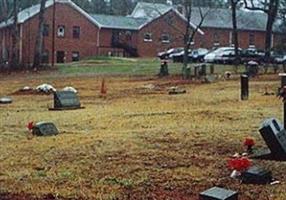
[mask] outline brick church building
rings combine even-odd
[[[156,56],[158,52],[174,47],[183,47],[183,33],[187,23],[183,15],[178,9],[172,6],[163,4],[138,3],[132,13],[128,16],[118,16],[91,14],[86,12],[70,0],[55,0],[55,5],[53,0],[48,0],[46,4],[44,29],[43,62],[48,63],[52,63],[52,54],[56,63],[61,63],[77,61],[83,58],[101,55],[152,57]],[[231,14],[229,10],[221,9],[217,9],[209,13],[202,27],[198,32],[195,38],[193,46],[195,48],[201,47],[210,48],[221,46],[229,46],[232,44],[231,23]],[[40,6],[36,5],[23,10],[18,15],[18,23],[20,35],[19,48],[20,63],[30,65],[33,60],[35,41],[38,28],[38,17]],[[264,44],[266,17],[263,13],[253,13],[241,11],[238,22],[239,24],[240,46],[243,48],[253,47],[264,48]],[[11,27],[14,21],[10,19],[4,22],[0,23],[0,63],[8,62],[11,52]],[[194,9],[190,26],[194,29],[200,20],[198,10]],[[278,40],[279,31],[275,27],[275,32],[273,33],[274,45]],[[55,50],[54,54],[52,53],[53,45]],[[55,20],[55,26],[52,25]]]

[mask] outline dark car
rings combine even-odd
[[[167,59],[172,58],[172,54],[175,54],[180,52],[183,51],[183,48],[179,47],[180,48],[172,48],[166,51],[160,52],[159,52],[157,56],[161,59]]]
[[[251,61],[253,61],[259,64],[261,64],[263,62],[265,55],[266,54],[262,51],[258,51],[257,49],[253,48],[250,48],[246,49],[242,51],[240,56],[241,60],[242,65],[243,64],[246,64],[250,62]]]
[[[171,57],[173,60],[173,62],[183,62],[184,58],[184,52],[185,52],[183,48],[180,52],[175,53],[171,55]],[[189,62],[191,59],[190,55],[191,51],[192,50],[189,50],[188,59]]]

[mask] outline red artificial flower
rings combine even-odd
[[[34,122],[29,122],[27,126],[28,130],[32,130],[34,127]]]
[[[233,170],[242,171],[247,170],[251,165],[251,163],[249,159],[245,158],[234,158],[236,159],[232,159],[228,161],[228,167]]]
[[[246,138],[244,142],[244,146],[246,146],[251,147],[255,145],[255,141],[251,138]]]

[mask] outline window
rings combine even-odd
[[[219,35],[216,31],[213,36],[213,40],[214,46],[219,46],[220,44],[220,40]]]
[[[60,37],[65,37],[65,26],[61,25],[59,25],[57,31],[57,36]]]
[[[47,50],[45,50],[42,55],[41,61],[43,61],[41,62],[45,64],[49,63],[49,51]]]
[[[249,46],[255,46],[255,34],[254,33],[250,33],[249,36]]]
[[[79,61],[80,57],[80,56],[79,52],[72,52],[72,61],[74,62]]]
[[[169,34],[162,34],[161,37],[161,42],[164,43],[170,43],[170,38]]]
[[[144,36],[144,41],[147,42],[151,42],[152,40],[152,34],[150,33],[145,33]]]
[[[78,38],[76,39],[80,38],[80,27],[78,26],[74,26],[73,29],[73,38]]]
[[[44,24],[43,32],[43,36],[45,36],[45,37],[49,36],[49,25],[48,24]]]

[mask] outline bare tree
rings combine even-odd
[[[237,7],[241,0],[230,0],[230,2],[232,13],[232,25],[233,23],[232,37],[235,49],[235,70],[237,73],[239,61],[239,50],[238,52],[239,46],[238,37],[237,20]]]
[[[165,18],[165,22],[177,32],[179,36],[179,38],[182,38],[184,47],[183,63],[182,72],[182,78],[185,79],[188,77],[187,70],[189,59],[188,60],[189,51],[196,35],[200,30],[201,26],[202,26],[205,19],[209,13],[210,9],[206,9],[204,10],[200,7],[196,7],[199,11],[200,18],[199,23],[195,25],[191,22],[193,6],[193,0],[181,0],[177,3],[182,6],[183,13],[182,13],[186,23],[185,24],[184,30],[178,28],[176,24],[173,24],[173,20],[169,19],[170,18]],[[160,15],[164,14],[159,12],[157,9],[157,11]],[[155,8],[152,9],[156,9],[156,6]]]
[[[8,7],[7,0],[1,0],[0,3],[0,9],[1,7],[0,12],[0,21],[2,21],[6,19],[7,19],[8,15]]]
[[[183,5],[185,12],[185,16],[187,23],[186,22],[185,32],[183,36],[184,40],[184,55],[183,62],[182,75],[183,79],[186,79],[188,77],[187,70],[188,63],[189,61],[188,56],[191,45],[197,33],[200,29],[203,23],[209,12],[209,10],[208,9],[205,13],[201,8],[202,7],[198,7],[200,16],[200,20],[198,24],[197,23],[195,28],[191,26],[192,11],[193,7],[192,0],[184,0],[182,5]]]
[[[13,3],[13,19],[12,34],[12,51],[9,64],[9,68],[13,70],[13,69],[17,69],[19,66],[19,37],[18,20],[19,2],[18,0],[14,0]]]
[[[34,57],[33,68],[35,68],[35,69],[41,66],[42,57],[43,51],[43,44],[44,26],[44,14],[45,10],[46,0],[41,0],[40,8],[39,19],[38,30],[36,39],[35,48]]]
[[[275,22],[278,12],[280,1],[281,0],[257,0],[259,1],[251,0],[244,0],[245,7],[250,10],[257,11],[262,11],[267,14],[266,36],[265,41],[265,60],[266,64],[270,62],[271,49],[272,43],[272,38],[273,26]],[[267,66],[265,70],[267,73]]]

